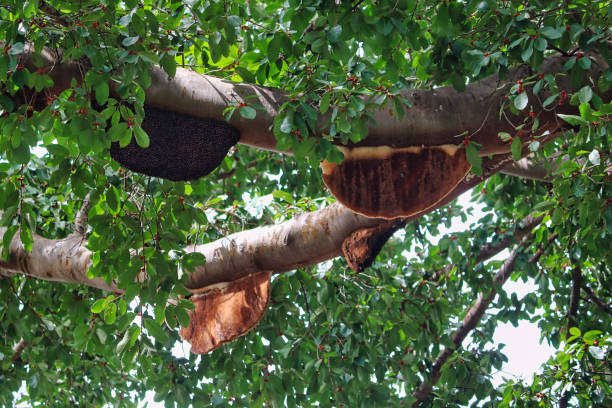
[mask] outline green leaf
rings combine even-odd
[[[550,96],[543,102],[542,106],[545,107],[549,106],[558,96],[558,94],[555,94]]]
[[[537,50],[542,52],[546,50],[547,45],[547,41],[545,39],[541,38],[537,38],[534,42],[534,48]]]
[[[568,59],[564,65],[563,69],[564,71],[568,71],[572,69],[574,66],[577,60],[576,57],[570,57],[572,58]]]
[[[255,75],[253,75],[250,71],[243,67],[239,66],[235,68],[236,73],[246,82],[253,83],[257,82],[256,81]]]
[[[130,12],[121,17],[118,22],[120,26],[127,26],[131,22],[133,14],[134,13]]]
[[[109,96],[109,87],[107,82],[103,80],[99,80],[94,86],[93,88],[95,93],[96,102],[100,105],[104,105],[107,101]]]
[[[319,110],[321,114],[325,114],[328,110],[330,105],[331,92],[327,92],[325,93],[324,93],[321,99]]]
[[[280,50],[282,43],[280,36],[276,35],[275,35],[273,39],[269,42],[267,49],[267,53],[268,59],[271,62],[276,62],[279,58]]]
[[[566,122],[573,126],[586,125],[588,125],[588,122],[581,117],[576,115],[558,114],[557,115],[557,116]]]
[[[10,244],[14,236],[18,230],[18,226],[14,225],[13,225],[9,227],[8,227],[3,236],[3,241],[2,256],[4,260],[8,260],[8,259]]]
[[[540,92],[542,88],[545,83],[543,80],[539,80],[534,87],[533,90],[534,95],[536,95]]]
[[[58,158],[63,158],[69,155],[70,154],[69,150],[65,147],[61,145],[55,144],[49,144],[51,145],[46,145],[45,147],[49,153]]]
[[[521,94],[516,95],[513,101],[514,105],[519,111],[525,109],[528,103],[528,97],[526,92],[519,93]]]
[[[105,309],[104,314],[104,319],[105,323],[109,325],[114,323],[116,319],[116,315],[117,307],[116,303],[112,303]]]
[[[280,128],[281,132],[286,133],[290,133],[293,128],[293,115],[292,115],[288,113],[283,117]]]
[[[188,327],[190,323],[190,319],[189,315],[185,309],[181,307],[177,307],[175,311],[177,316],[177,319],[179,323],[182,327]]]
[[[519,136],[513,138],[513,141],[511,145],[511,151],[513,159],[516,161],[520,160],[522,156],[522,142]]]
[[[242,23],[242,19],[239,16],[235,15],[231,15],[227,17],[227,21],[230,26],[235,27],[240,27]]]
[[[30,252],[32,250],[33,240],[32,231],[25,225],[25,221],[21,223],[20,236],[21,242],[23,245],[26,252]]]
[[[12,99],[4,93],[0,93],[0,104],[5,111],[9,112],[9,113],[13,111],[14,107],[14,103]]]
[[[204,265],[206,262],[205,256],[198,252],[191,252],[183,256],[182,263],[185,269],[190,272],[194,271],[196,267]]]
[[[479,149],[475,143],[470,143],[466,148],[466,156],[468,161],[472,167],[472,172],[477,175],[482,175],[482,157],[479,156]]]
[[[91,312],[96,314],[100,313],[107,307],[108,303],[105,297],[101,299],[98,299],[91,307]]]
[[[148,319],[144,319],[144,325],[148,333],[154,337],[160,344],[165,344],[170,341],[169,337],[164,330],[155,320],[146,318]]]
[[[148,148],[150,144],[150,140],[148,135],[147,134],[140,126],[136,126],[135,128],[134,126],[134,134],[137,144],[142,148]]]
[[[532,46],[529,46],[523,50],[521,54],[521,57],[524,62],[528,61],[530,57],[531,57],[533,53],[533,49]]]
[[[168,75],[173,79],[176,74],[177,66],[175,61],[174,56],[168,54],[164,54],[160,61],[161,66]]]
[[[597,149],[593,149],[589,155],[588,157],[590,162],[594,165],[598,166],[600,163],[600,154],[598,150]]]
[[[400,99],[396,97],[396,98],[391,99],[391,105],[393,114],[395,118],[400,122],[403,118],[405,113],[404,108],[404,106]]]
[[[244,106],[240,108],[240,114],[243,118],[248,119],[254,119],[256,116],[256,111],[253,107],[249,106]]]
[[[541,34],[550,39],[557,39],[561,38],[562,34],[563,33],[559,30],[552,27],[546,26],[548,27],[543,27],[540,31]]]
[[[20,42],[16,42],[12,44],[11,43],[11,48],[7,51],[8,55],[18,55],[23,53],[24,51],[24,47],[25,47],[24,43]]]
[[[105,196],[107,205],[109,209],[113,214],[117,214],[120,209],[120,195],[118,189],[112,184],[107,190]]]
[[[342,33],[342,26],[340,25],[334,25],[334,26],[330,28],[327,32],[328,39],[331,43],[337,43]]]
[[[577,93],[580,103],[583,104],[589,102],[592,98],[593,94],[592,90],[590,86],[586,86],[582,88],[577,92]]]
[[[575,327],[570,327],[569,332],[571,335],[579,337],[581,336],[581,332],[579,328]]]
[[[139,38],[138,36],[133,36],[135,37],[127,37],[122,40],[122,44],[124,47],[128,47],[138,42]]]
[[[585,56],[585,57],[580,58],[578,62],[580,67],[585,70],[589,70],[591,67],[591,60],[590,58]]]

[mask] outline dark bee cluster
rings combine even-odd
[[[149,134],[150,144],[148,148],[141,148],[133,138],[130,144],[121,149],[118,143],[112,143],[110,151],[112,158],[130,170],[144,174],[176,181],[193,180],[198,179],[210,173],[220,165],[230,148],[238,142],[240,135],[237,129],[225,122],[212,119],[204,119],[187,115],[145,106],[145,118],[141,126]]]

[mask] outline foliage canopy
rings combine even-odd
[[[3,0],[0,8],[0,198],[3,259],[7,258],[15,233],[29,250],[37,234],[54,240],[72,233],[74,218],[86,197],[90,202],[88,243],[93,262],[88,275],[114,280],[123,291],[112,294],[97,289],[29,278],[26,273],[0,278],[0,405],[13,406],[17,394],[31,406],[135,406],[148,389],[167,405],[210,404],[214,406],[409,406],[419,398],[424,406],[608,406],[612,404],[611,374],[612,220],[610,168],[612,57],[610,45],[612,8],[608,1],[432,1],[346,1],[300,0],[270,1],[164,0]],[[485,215],[466,230],[429,239],[472,211],[453,203],[409,223],[387,243],[370,269],[354,274],[340,258],[274,277],[269,311],[254,331],[205,356],[176,357],[171,350],[179,343],[178,328],[189,324],[186,272],[205,262],[201,254],[187,252],[187,245],[216,241],[230,233],[283,221],[327,205],[331,201],[321,182],[319,160],[341,161],[342,155],[333,145],[363,142],[379,108],[389,109],[394,119],[402,119],[413,103],[401,90],[450,86],[460,91],[494,73],[505,79],[516,66],[529,66],[527,75],[507,90],[507,101],[496,115],[506,116],[516,132],[494,135],[509,140],[516,161],[527,149],[552,172],[552,181],[543,182],[495,174],[472,191],[473,200],[483,204]],[[275,152],[236,146],[212,175],[192,182],[173,182],[125,171],[107,153],[112,142],[149,146],[149,136],[141,127],[152,65],[159,65],[172,78],[183,67],[205,75],[281,89],[288,95],[272,125],[278,151],[293,150],[293,159]],[[510,379],[495,388],[490,377],[504,362],[503,346],[491,343],[497,324],[522,320],[537,322],[545,340],[560,351],[530,383]],[[533,279],[539,290],[520,299],[504,292],[494,280],[504,261],[483,259],[482,253],[498,244],[514,253],[512,280]],[[538,104],[548,112],[570,104],[576,112],[556,117],[572,129],[546,145],[538,140],[539,123],[533,100],[545,94]],[[479,294],[497,294],[465,348],[454,349],[453,336]],[[61,53],[61,63],[76,63],[83,77],[60,90],[42,66],[42,53]],[[266,109],[259,104],[229,102],[225,115],[250,120]],[[559,73],[539,74],[544,59],[558,52],[567,59]],[[474,173],[483,172],[478,144],[464,141]],[[543,217],[519,240],[516,233],[530,214]],[[598,78],[590,76],[595,53],[608,62]],[[433,364],[444,349],[454,350],[442,368]],[[420,384],[433,382],[433,390],[422,397],[414,396]],[[559,88],[558,80],[569,77],[574,90]],[[22,339],[27,344],[16,356],[14,348]],[[316,132],[322,121],[326,132]]]

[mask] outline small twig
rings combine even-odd
[[[542,220],[543,216],[536,217],[529,215],[521,220],[518,224],[519,226],[511,237],[506,237],[497,242],[498,243],[484,245],[476,257],[474,266],[496,255],[503,250],[511,246],[511,245],[515,240],[519,240],[530,233]],[[434,272],[433,276],[429,280],[434,281],[438,281],[456,265],[452,264],[444,267]]]
[[[528,263],[534,263],[538,262],[540,258],[553,241],[557,238],[559,234],[555,233],[555,234],[551,235],[545,245],[540,244],[534,255],[529,259]]]
[[[577,325],[576,318],[578,312],[578,308],[580,299],[580,289],[582,285],[582,271],[579,265],[575,264],[571,272],[572,287],[571,292],[570,301],[567,316],[566,335],[569,335],[569,330]],[[572,263],[576,260],[572,259]]]
[[[599,308],[606,313],[611,315],[612,317],[612,308],[609,306],[598,297],[597,297],[591,289],[587,286],[582,286],[582,290],[586,293],[589,299],[590,300]]]
[[[70,26],[72,24],[65,17],[62,13],[47,3],[46,1],[42,0],[39,4],[38,8],[45,14],[54,22],[59,25],[66,27]]]
[[[11,363],[15,363],[20,359],[23,352],[27,346],[28,344],[22,337],[16,345],[15,345],[13,349],[13,353],[10,359]]]
[[[86,234],[88,221],[88,213],[92,205],[90,199],[90,194],[88,193],[84,199],[81,207],[78,211],[75,217],[74,226],[74,231],[79,234],[84,236]]]
[[[311,331],[310,330],[310,327],[311,317],[309,305],[305,290],[302,282],[301,279],[298,279],[302,292],[305,302],[306,311],[308,316],[308,325],[307,332]]]

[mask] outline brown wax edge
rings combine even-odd
[[[366,159],[378,159],[383,160],[388,158],[394,154],[405,152],[418,154],[425,149],[437,149],[445,151],[450,156],[454,156],[459,149],[459,146],[450,144],[444,144],[446,145],[432,146],[414,146],[395,148],[386,145],[373,147],[360,147],[350,148],[342,146],[335,146],[344,154],[344,161]],[[342,163],[331,163],[324,159],[321,163],[322,172],[327,175],[331,174],[336,167]]]

